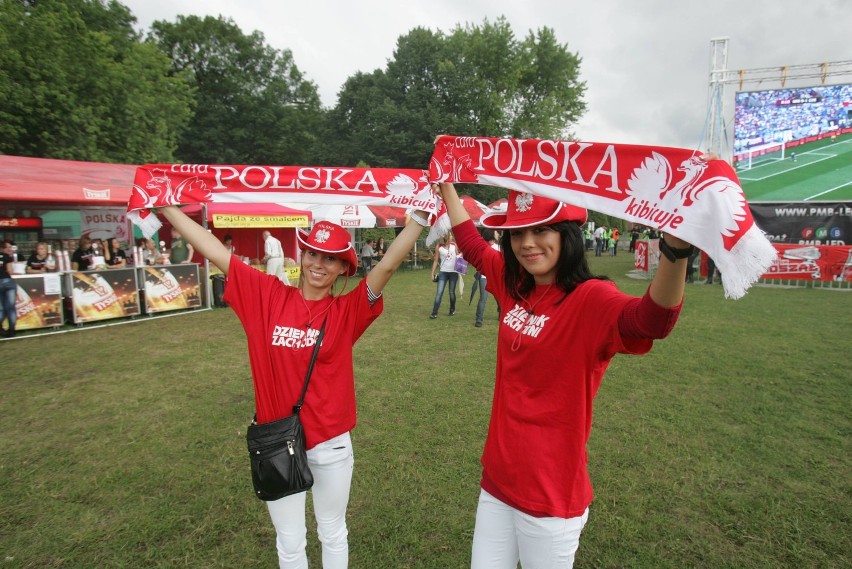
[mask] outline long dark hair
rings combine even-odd
[[[610,280],[605,276],[592,274],[585,255],[585,242],[582,230],[578,224],[573,222],[561,222],[548,226],[560,234],[561,242],[560,256],[557,261],[557,267],[555,285],[567,295],[580,284],[591,279]],[[504,282],[507,290],[514,299],[519,300],[526,298],[535,287],[534,277],[523,268],[512,250],[511,241],[511,230],[504,230],[502,234],[500,243],[505,262]]]

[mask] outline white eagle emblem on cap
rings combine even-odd
[[[523,213],[528,211],[531,209],[533,201],[533,195],[525,193],[519,193],[515,199],[515,204],[517,211]]]
[[[316,232],[315,238],[318,243],[324,243],[331,237],[330,232],[326,229],[321,229]]]

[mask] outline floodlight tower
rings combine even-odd
[[[728,37],[711,38],[710,69],[708,100],[708,112],[705,126],[707,146],[705,151],[714,153],[723,159],[730,160],[731,156],[730,148],[723,148],[723,143],[728,142],[724,126],[726,97],[725,96],[725,86],[727,81]]]

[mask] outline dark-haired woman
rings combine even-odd
[[[119,240],[115,237],[113,237],[107,240],[104,252],[105,260],[108,268],[114,269],[127,267],[127,253],[121,248]]]
[[[673,328],[681,309],[689,244],[667,234],[664,238],[671,257],[663,255],[655,277],[643,298],[622,294],[609,279],[592,274],[587,263],[581,227],[588,217],[584,209],[534,195],[510,190],[507,213],[485,215],[481,225],[502,231],[501,251],[493,250],[476,231],[451,184],[440,185],[459,248],[467,260],[486,276],[488,289],[501,307],[497,352],[496,381],[490,422],[482,458],[483,470],[472,550],[472,569],[515,569],[519,560],[522,566],[540,569],[571,567],[592,498],[586,451],[592,420],[592,403],[609,362],[617,353],[644,354],[650,350],[654,339],[665,337]]]

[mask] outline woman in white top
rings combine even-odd
[[[462,255],[453,240],[452,233],[448,234],[436,247],[433,259],[432,280],[437,283],[437,289],[432,311],[430,318],[436,320],[444,291],[448,283],[450,303],[449,316],[454,316],[456,304],[456,289],[458,278],[458,274],[455,269],[456,258]]]

